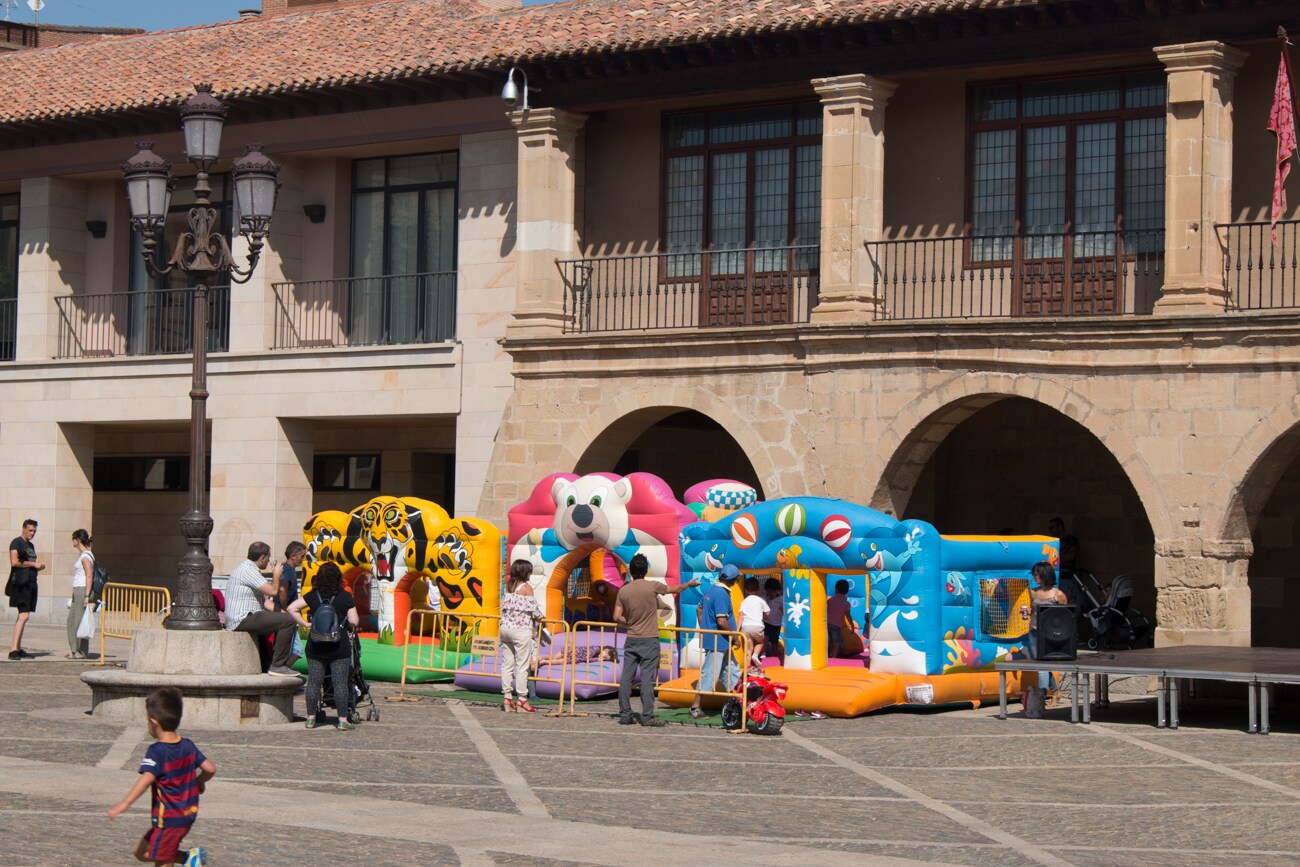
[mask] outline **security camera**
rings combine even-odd
[[[507,80],[501,92],[502,101],[513,110],[520,101],[522,94],[522,110],[527,111],[529,107],[528,92],[537,92],[538,88],[528,86],[526,74],[523,69],[517,66],[513,66],[508,73]],[[516,83],[515,78],[516,71],[522,79],[522,87]]]

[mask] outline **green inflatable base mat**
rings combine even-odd
[[[361,665],[365,678],[370,681],[401,682],[404,648],[379,643],[376,639],[362,637],[360,641]],[[468,660],[469,654],[433,648],[433,664],[443,668],[457,669]],[[451,672],[410,670],[406,679],[408,683],[452,682],[454,676]],[[303,658],[295,662],[294,669],[303,675],[307,674],[307,660]],[[421,662],[429,662],[428,648],[421,648]]]

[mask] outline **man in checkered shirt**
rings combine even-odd
[[[261,572],[269,566],[271,552],[268,544],[258,541],[250,545],[247,558],[232,571],[227,582],[226,605],[226,629],[251,633],[258,636],[274,633],[275,637],[271,665],[267,673],[278,676],[295,677],[299,675],[290,667],[293,634],[297,627],[293,618],[287,613],[275,611],[272,600],[278,589],[275,581],[267,581]]]

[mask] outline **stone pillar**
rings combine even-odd
[[[462,136],[458,276],[457,333],[461,348],[462,385],[455,434],[456,470],[454,503],[441,504],[454,515],[479,516],[482,495],[504,411],[513,389],[512,361],[499,344],[516,305],[515,281],[509,270],[501,269],[500,239],[508,233],[508,212],[500,203],[508,201],[516,189],[518,147],[515,134],[491,132]]]
[[[301,272],[303,225],[306,219],[303,213],[302,168],[296,160],[276,158],[281,165],[279,177],[281,184],[271,225],[257,268],[247,283],[231,285],[229,346],[231,352],[264,352],[272,346],[277,305],[273,284],[284,281]],[[238,267],[246,267],[249,245],[235,225],[231,242],[232,257]],[[229,278],[218,276],[216,282],[224,282]]]
[[[866,322],[876,318],[882,301],[875,295],[874,282],[865,242],[880,240],[883,234],[884,116],[886,105],[897,84],[862,74],[812,80],[823,105],[823,131],[820,277],[819,300],[811,315],[814,322]]]
[[[1223,254],[1213,225],[1231,221],[1232,135],[1233,80],[1247,53],[1215,41],[1156,47],[1154,51],[1168,71],[1168,99],[1166,119],[1165,274],[1162,296],[1155,305],[1155,313],[1169,315],[1207,313],[1225,310],[1227,294],[1223,269]]]
[[[84,291],[87,233],[85,184],[52,177],[23,179],[20,193],[19,254],[16,325],[16,361],[45,362],[57,354],[59,317],[56,298]]]
[[[312,473],[314,453],[314,427],[312,421],[269,417],[219,417],[212,420],[210,515],[215,523],[209,549],[216,575],[226,574],[246,557],[249,543],[260,540],[270,544],[274,560],[282,560],[284,547],[289,541],[301,540],[303,522],[313,513]]]
[[[1197,645],[1251,646],[1251,609],[1248,566],[1252,550],[1250,540],[1179,540],[1170,542],[1157,542],[1155,583],[1157,589],[1156,646]]]
[[[508,327],[511,337],[543,336],[560,333],[563,323],[563,283],[555,260],[575,257],[578,253],[577,222],[583,174],[579,135],[586,116],[547,107],[514,112],[509,116],[517,131],[517,188],[515,261],[516,277],[516,300],[513,320]]]

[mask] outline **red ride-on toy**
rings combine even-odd
[[[762,674],[752,673],[748,679],[737,684],[737,692],[745,687],[746,705],[745,714],[749,732],[765,735],[778,735],[783,727],[786,712],[780,702],[788,692],[787,685],[773,682]],[[742,724],[740,698],[736,697],[728,700],[722,708],[721,717],[724,727],[729,730],[738,730]]]

